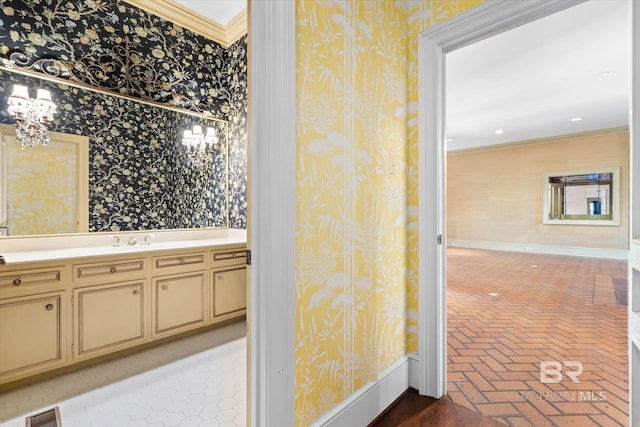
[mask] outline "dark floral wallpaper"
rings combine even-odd
[[[54,131],[89,136],[89,231],[117,231],[150,229],[209,227],[225,227],[227,222],[227,156],[227,123],[199,118],[171,110],[104,94],[0,70],[0,118],[9,122],[11,118],[6,111],[6,99],[15,83],[26,84],[34,93],[36,87],[48,88],[59,107],[50,129]],[[192,128],[194,124],[216,127],[219,140],[211,154],[202,164],[194,163],[181,143],[184,128]]]
[[[219,185],[209,181],[227,174],[217,157],[201,168],[184,167],[187,160],[175,136],[182,133],[188,117],[172,111],[102,94],[54,84],[54,99],[60,107],[52,130],[85,134],[90,137],[90,228],[96,231],[209,226],[228,216],[230,228],[246,228],[247,76],[246,36],[227,48],[119,0],[0,0],[0,58],[10,60],[24,68],[83,83],[133,97],[167,104],[197,112],[205,112],[229,122],[228,161],[228,195],[223,195]],[[6,101],[3,93],[0,121],[11,123],[11,118],[6,116]],[[15,74],[3,73],[3,90]]]

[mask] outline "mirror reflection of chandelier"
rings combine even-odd
[[[56,106],[52,101],[50,91],[43,89],[38,89],[36,99],[29,98],[28,89],[26,86],[16,84],[13,88],[13,92],[8,99],[8,113],[16,117],[16,138],[22,148],[28,147],[45,146],[50,142],[47,126],[53,120],[53,116],[56,110]]]
[[[203,133],[202,127],[199,125],[194,125],[192,130],[188,129],[184,131],[184,135],[181,143],[187,147],[187,152],[194,161],[199,164],[203,163],[209,153],[210,154],[213,150],[213,146],[218,140],[215,128],[211,127],[206,127],[206,133]]]

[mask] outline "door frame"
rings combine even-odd
[[[249,271],[249,303],[247,313],[249,393],[248,410],[250,426],[294,426],[294,391],[295,235],[296,129],[295,67],[296,63],[295,38],[295,12],[296,2],[288,0],[249,0],[248,27],[249,118],[248,201],[248,244],[253,255]]]
[[[421,394],[439,398],[446,394],[447,376],[446,259],[446,246],[437,242],[446,242],[445,180],[446,174],[445,117],[446,93],[446,57],[447,53],[579,4],[585,0],[556,0],[545,2],[532,2],[501,0],[490,1],[420,33],[419,40],[419,225],[419,359],[418,378],[412,381],[418,384]],[[634,135],[634,129],[640,128],[639,115],[634,113],[640,105],[640,77],[631,72],[630,129],[630,198],[630,238],[640,236],[640,218],[636,212],[640,212],[640,185],[633,187],[633,176],[640,174],[640,149]],[[632,33],[631,68],[639,70],[640,55],[634,55],[640,45],[640,8],[629,0]],[[630,381],[630,415],[633,415],[632,407],[634,392],[634,381]],[[630,376],[640,375],[632,372],[630,362]],[[630,288],[630,301],[633,301]]]

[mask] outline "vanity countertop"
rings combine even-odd
[[[101,246],[86,246],[50,248],[39,250],[5,251],[0,254],[6,265],[41,262],[48,262],[69,259],[140,254],[144,256],[153,252],[189,249],[196,249],[208,247],[239,245],[246,244],[246,232],[230,232],[215,237],[194,239],[190,238],[161,241],[152,241],[149,245],[139,244],[132,246],[126,245],[115,247],[105,241]]]

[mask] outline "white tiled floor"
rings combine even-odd
[[[59,406],[62,427],[136,427],[143,426],[166,427],[171,426],[242,427],[246,426],[246,323],[241,321],[94,366],[72,372],[44,381],[0,394],[0,427],[25,427],[25,417]]]

